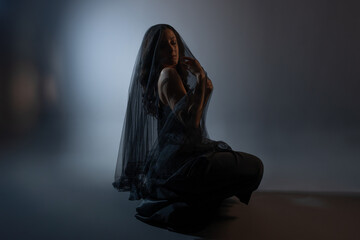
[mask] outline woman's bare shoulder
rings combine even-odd
[[[159,80],[160,81],[164,81],[165,79],[165,81],[169,79],[177,79],[177,78],[181,80],[179,75],[176,69],[171,67],[165,67],[165,69],[164,67],[160,73]]]
[[[180,77],[176,69],[168,67],[162,70],[159,77],[158,84],[158,90],[160,99],[164,104],[169,105],[171,106],[175,104],[179,98],[186,94],[186,91],[184,87]]]

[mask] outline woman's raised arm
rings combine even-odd
[[[160,74],[158,84],[159,99],[166,105],[168,105],[173,111],[176,104],[181,98],[187,94],[180,77],[176,70],[173,68],[164,68]],[[198,128],[200,123],[203,107],[205,95],[205,86],[206,78],[198,75],[198,83],[196,87],[194,93],[189,100],[187,106],[176,114],[179,120],[187,127],[191,127]]]

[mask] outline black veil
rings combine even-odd
[[[179,120],[176,113],[186,106],[193,96],[195,87],[197,83],[196,77],[185,69],[181,64],[177,65],[176,69],[180,76],[187,93],[175,106],[174,110],[166,112],[159,101],[157,86],[157,80],[162,69],[157,60],[157,52],[161,36],[165,29],[171,29],[176,36],[179,49],[179,57],[185,56],[195,58],[183,40],[174,28],[166,24],[159,24],[151,27],[146,32],[137,55],[130,82],[127,107],[123,125],[115,174],[115,180],[112,185],[120,191],[130,191],[130,200],[136,200],[150,196],[153,192],[159,190],[153,189],[157,186],[168,183],[172,176],[185,164],[185,155],[176,160],[166,161],[172,158],[175,158],[175,154],[186,146],[193,146],[209,142],[208,135],[205,124],[207,108],[210,98],[204,108],[199,128],[195,131],[187,128]],[[187,148],[190,155],[193,155],[192,148]],[[170,197],[163,193],[164,198]]]

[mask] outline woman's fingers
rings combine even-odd
[[[196,64],[197,60],[194,58],[183,56],[182,59],[184,62],[192,64]]]
[[[180,57],[186,59],[191,60],[195,60],[195,59],[190,57],[184,56]]]
[[[189,59],[185,58],[187,59],[184,58],[180,60],[182,60],[182,62],[189,62],[187,63],[191,62],[194,62],[194,59]]]
[[[181,59],[181,61],[180,62],[184,64],[188,64],[190,62],[187,60]]]
[[[193,64],[191,62],[187,61],[188,62],[184,61],[180,63],[182,63],[187,69],[189,69],[193,67]]]
[[[198,61],[194,58],[183,56],[182,55],[180,63],[181,62],[185,65],[187,69],[195,75],[200,74],[203,72],[203,69]]]
[[[188,61],[185,60],[183,61],[182,62],[182,63],[190,67],[190,66],[195,67],[198,65],[198,63],[197,65],[195,61],[187,60]]]
[[[186,62],[179,62],[182,64],[187,68],[189,68],[189,64]]]

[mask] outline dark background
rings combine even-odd
[[[138,222],[133,217],[136,202],[127,201],[128,193],[117,193],[112,184],[132,68],[144,33],[152,24],[168,23],[178,31],[213,81],[214,89],[207,116],[207,128],[212,139],[226,141],[233,149],[254,154],[263,160],[265,171],[259,191],[360,192],[359,162],[360,142],[360,67],[360,3],[356,1],[180,1],[69,1],[55,2],[38,1],[0,1],[1,26],[0,31],[0,148],[1,231],[6,237],[51,238],[97,237],[106,232],[110,238],[117,236],[135,238],[153,230],[135,231]],[[167,232],[157,232],[159,238],[176,237]]]

